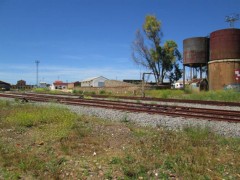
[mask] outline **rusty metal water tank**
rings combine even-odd
[[[212,90],[218,90],[222,89],[226,86],[237,83],[235,76],[235,70],[240,68],[240,29],[228,28],[230,29],[224,29],[212,32],[210,35],[210,60],[208,64],[209,74],[209,89]]]
[[[184,65],[186,66],[195,67],[206,66],[209,60],[209,38],[205,37],[192,37],[194,38],[189,38],[184,40],[183,42],[184,58]]]
[[[240,29],[228,28],[230,29],[224,29],[212,32],[210,35],[210,61],[214,60],[233,59],[239,59],[240,57]]]

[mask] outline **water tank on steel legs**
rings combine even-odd
[[[237,84],[237,82],[235,76],[235,71],[236,69],[240,69],[240,29],[230,28],[228,29],[224,29],[215,31],[210,34],[210,60],[208,64],[209,72],[209,89],[212,90],[218,90],[222,89],[226,86],[232,85],[233,84]]]
[[[184,40],[183,42],[184,58],[184,63],[183,63],[185,66],[194,67],[206,66],[208,62],[209,58],[209,38],[205,37],[192,37],[194,38],[189,38]]]

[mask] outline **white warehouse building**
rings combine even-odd
[[[108,81],[108,79],[102,76],[98,76],[100,77],[95,77],[86,79],[81,82],[81,87],[103,87],[104,85],[104,83],[107,79]]]

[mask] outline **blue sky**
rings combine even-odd
[[[181,52],[183,40],[190,37],[205,36],[216,30],[228,28],[229,24],[225,22],[225,16],[234,13],[240,13],[240,0],[0,0],[0,80],[15,84],[18,80],[22,79],[26,80],[28,84],[36,84],[36,67],[35,60],[39,60],[39,81],[44,81],[50,83],[58,79],[69,82],[82,80],[86,78],[98,76],[102,75],[110,79],[140,79],[140,72],[147,71],[133,63],[131,57],[131,45],[135,37],[136,30],[142,27],[145,16],[150,14],[156,16],[162,23],[163,37],[162,42],[169,40],[174,40],[178,45]],[[240,23],[236,22],[234,27],[239,28]]]

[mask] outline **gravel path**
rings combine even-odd
[[[127,122],[135,123],[143,126],[162,127],[172,130],[180,130],[185,127],[191,126],[202,127],[207,127],[211,129],[215,132],[222,135],[232,137],[240,137],[240,123],[232,123],[216,121],[209,121],[201,119],[186,118],[178,117],[173,117],[161,115],[155,115],[144,113],[122,112],[124,111],[106,109],[100,108],[80,106],[64,105],[58,104],[58,106],[63,106],[78,114],[82,114],[92,116],[94,116],[108,120],[114,121]],[[230,110],[236,110],[240,111],[240,107],[229,107],[223,106],[219,107],[200,105],[195,105],[194,107],[210,108]],[[53,104],[51,103],[33,103],[36,104]],[[178,103],[169,103],[167,104],[178,105]],[[190,106],[193,107],[193,105]]]

